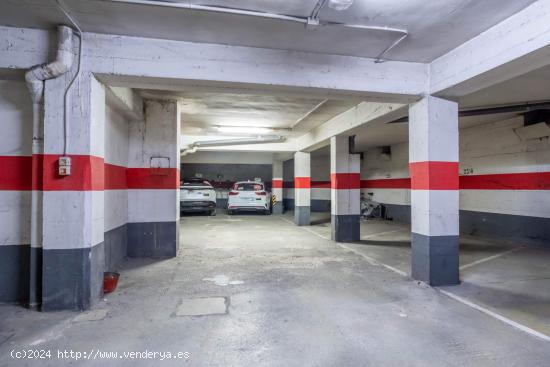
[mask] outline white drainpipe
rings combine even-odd
[[[33,153],[41,153],[38,151],[35,152],[35,147],[39,148],[43,139],[41,136],[40,127],[41,116],[43,108],[44,81],[55,78],[67,72],[71,67],[73,62],[72,41],[73,32],[71,28],[66,26],[58,26],[57,30],[58,38],[58,44],[56,58],[53,62],[36,66],[27,71],[25,75],[25,79],[30,93],[33,104]]]
[[[27,71],[25,75],[25,79],[30,93],[33,105],[33,124],[32,151],[33,155],[42,154],[43,140],[43,134],[41,130],[43,110],[44,92],[44,81],[50,79],[55,78],[69,71],[73,63],[72,40],[73,32],[71,28],[66,26],[58,26],[57,30],[58,38],[58,46],[55,60],[49,63],[36,66]],[[36,307],[40,301],[37,297],[37,290],[41,286],[38,284],[39,276],[39,259],[36,253],[32,248],[37,248],[41,247],[42,230],[41,223],[42,193],[36,190],[32,190],[31,209],[31,258],[30,262],[29,307]],[[33,159],[33,175],[32,182],[37,182],[34,176],[37,172],[37,160]]]
[[[73,30],[70,27],[61,25],[57,27],[58,41],[58,46],[55,60],[46,64],[36,66],[27,71],[25,75],[25,79],[33,101],[35,103],[41,103],[43,99],[44,80],[55,78],[67,72],[71,67],[73,62],[72,41]]]

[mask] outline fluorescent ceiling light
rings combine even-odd
[[[353,1],[354,0],[328,0],[328,7],[335,10],[340,11],[346,10],[347,9],[352,5]]]
[[[242,126],[218,126],[217,129],[218,131],[228,133],[235,133],[254,134],[258,134],[271,132],[275,131],[273,129],[264,127]]]

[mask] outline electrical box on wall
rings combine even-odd
[[[69,157],[64,156],[59,158],[58,163],[58,175],[61,176],[67,176],[71,175],[71,158]]]

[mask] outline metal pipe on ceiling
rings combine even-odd
[[[310,16],[307,20],[307,25],[335,26],[339,26],[348,28],[370,30],[375,30],[399,33],[400,37],[389,46],[382,51],[375,59],[375,63],[381,63],[385,61],[385,55],[403,41],[408,36],[408,32],[405,30],[396,28],[388,27],[374,26],[355,24],[322,21],[319,19],[321,10],[330,2],[327,0],[318,0]]]
[[[313,10],[311,15],[308,17],[293,16],[234,8],[202,5],[176,2],[167,2],[155,0],[99,0],[101,1],[139,5],[174,8],[201,11],[257,17],[285,21],[295,22],[303,24],[309,29],[316,26],[332,26],[356,29],[392,32],[400,34],[399,38],[375,57],[375,63],[381,63],[388,60],[384,58],[386,54],[400,44],[409,35],[407,30],[389,27],[342,23],[319,20],[319,14],[321,10],[326,4],[328,0],[319,0]]]
[[[137,5],[141,5],[174,8],[192,10],[211,12],[258,17],[280,20],[298,22],[303,24],[307,24],[307,18],[297,17],[271,13],[224,7],[210,6],[187,3],[182,3],[166,2],[155,0],[101,0],[107,2],[124,3]]]

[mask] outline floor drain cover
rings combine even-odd
[[[183,299],[181,303],[178,307],[176,312],[176,316],[197,316],[212,315],[227,314],[227,305],[228,303],[224,297],[212,297],[210,298],[205,298]]]

